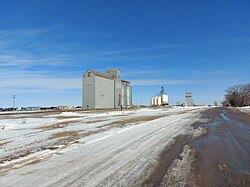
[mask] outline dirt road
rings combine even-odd
[[[0,123],[6,125],[4,131],[0,131],[2,140],[0,146],[0,186],[113,186],[148,186],[174,186],[178,187],[191,186],[209,187],[218,186],[250,186],[250,115],[239,111],[235,109],[194,107],[195,108],[179,108],[167,110],[157,109],[146,109],[135,111],[122,112],[84,113],[67,113],[45,116],[23,116],[13,116],[9,119],[0,119]]]
[[[194,149],[196,159],[193,163],[192,167],[193,177],[193,181],[189,181],[191,186],[195,185],[204,187],[217,186],[250,186],[250,115],[240,112],[235,109],[216,108],[204,112],[202,117],[208,119],[210,123],[199,125],[207,128],[208,132],[206,135],[202,136],[191,143],[191,145]]]

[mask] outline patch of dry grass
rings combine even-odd
[[[45,126],[39,127],[39,129],[53,130],[54,129],[63,128],[69,125],[69,124],[76,123],[80,122],[80,120],[72,120],[68,121],[60,122]]]
[[[0,140],[0,147],[1,147],[11,142],[12,141],[1,142]]]
[[[128,124],[140,122],[150,121],[164,117],[166,116],[164,115],[161,115],[157,116],[139,116],[131,118],[125,119],[124,119],[110,123],[100,126],[97,127],[100,128],[110,126],[117,126],[122,127]]]
[[[61,119],[70,119],[77,118],[81,118],[83,116],[56,116],[52,118]]]
[[[27,156],[32,153],[30,152],[32,151],[26,150],[28,151],[23,151],[10,155],[0,159],[0,164],[5,162],[6,161],[10,161],[23,157]]]
[[[101,120],[96,120],[85,122],[88,124],[96,123],[105,121],[107,120],[103,120],[99,119]]]
[[[13,170],[14,170],[30,165],[36,164],[45,160],[49,157],[52,155],[50,155],[44,158],[39,157],[25,158],[22,160],[17,160],[12,163],[10,163],[4,166],[1,166],[1,163],[4,163],[6,161],[12,161],[21,157],[23,157],[27,156],[32,153],[27,152],[22,155],[18,157],[9,156],[8,160],[2,161],[0,159],[0,176],[4,176],[7,173]]]
[[[68,138],[75,137],[79,136],[79,132],[77,131],[63,131],[65,132],[61,132],[53,134],[52,135],[48,137],[48,139],[52,139],[63,138]]]

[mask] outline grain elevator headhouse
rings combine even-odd
[[[83,85],[82,106],[84,109],[88,109],[111,108],[119,108],[121,107],[128,108],[132,106],[132,88],[129,81],[121,80],[120,77],[120,68],[107,69],[106,73],[96,72],[98,71],[89,70],[83,75],[83,79],[82,83]]]

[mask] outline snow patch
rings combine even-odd
[[[194,150],[192,150],[190,146],[186,145],[185,144],[183,151],[179,156],[179,158],[175,159],[171,164],[164,177],[163,181],[160,186],[166,186],[179,187],[183,187],[187,185],[188,179],[190,173],[192,161],[194,160],[193,155],[194,157]]]

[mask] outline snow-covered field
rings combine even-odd
[[[53,114],[48,113],[42,114],[33,113],[9,115],[0,115],[0,186],[140,186],[146,176],[150,174],[150,168],[158,162],[159,156],[163,149],[172,143],[175,137],[187,134],[193,136],[199,135],[200,129],[194,130],[191,125],[199,120],[200,113],[206,109],[197,107],[189,108],[175,108],[167,110],[163,109],[146,109],[121,111],[99,112],[65,112]]]

